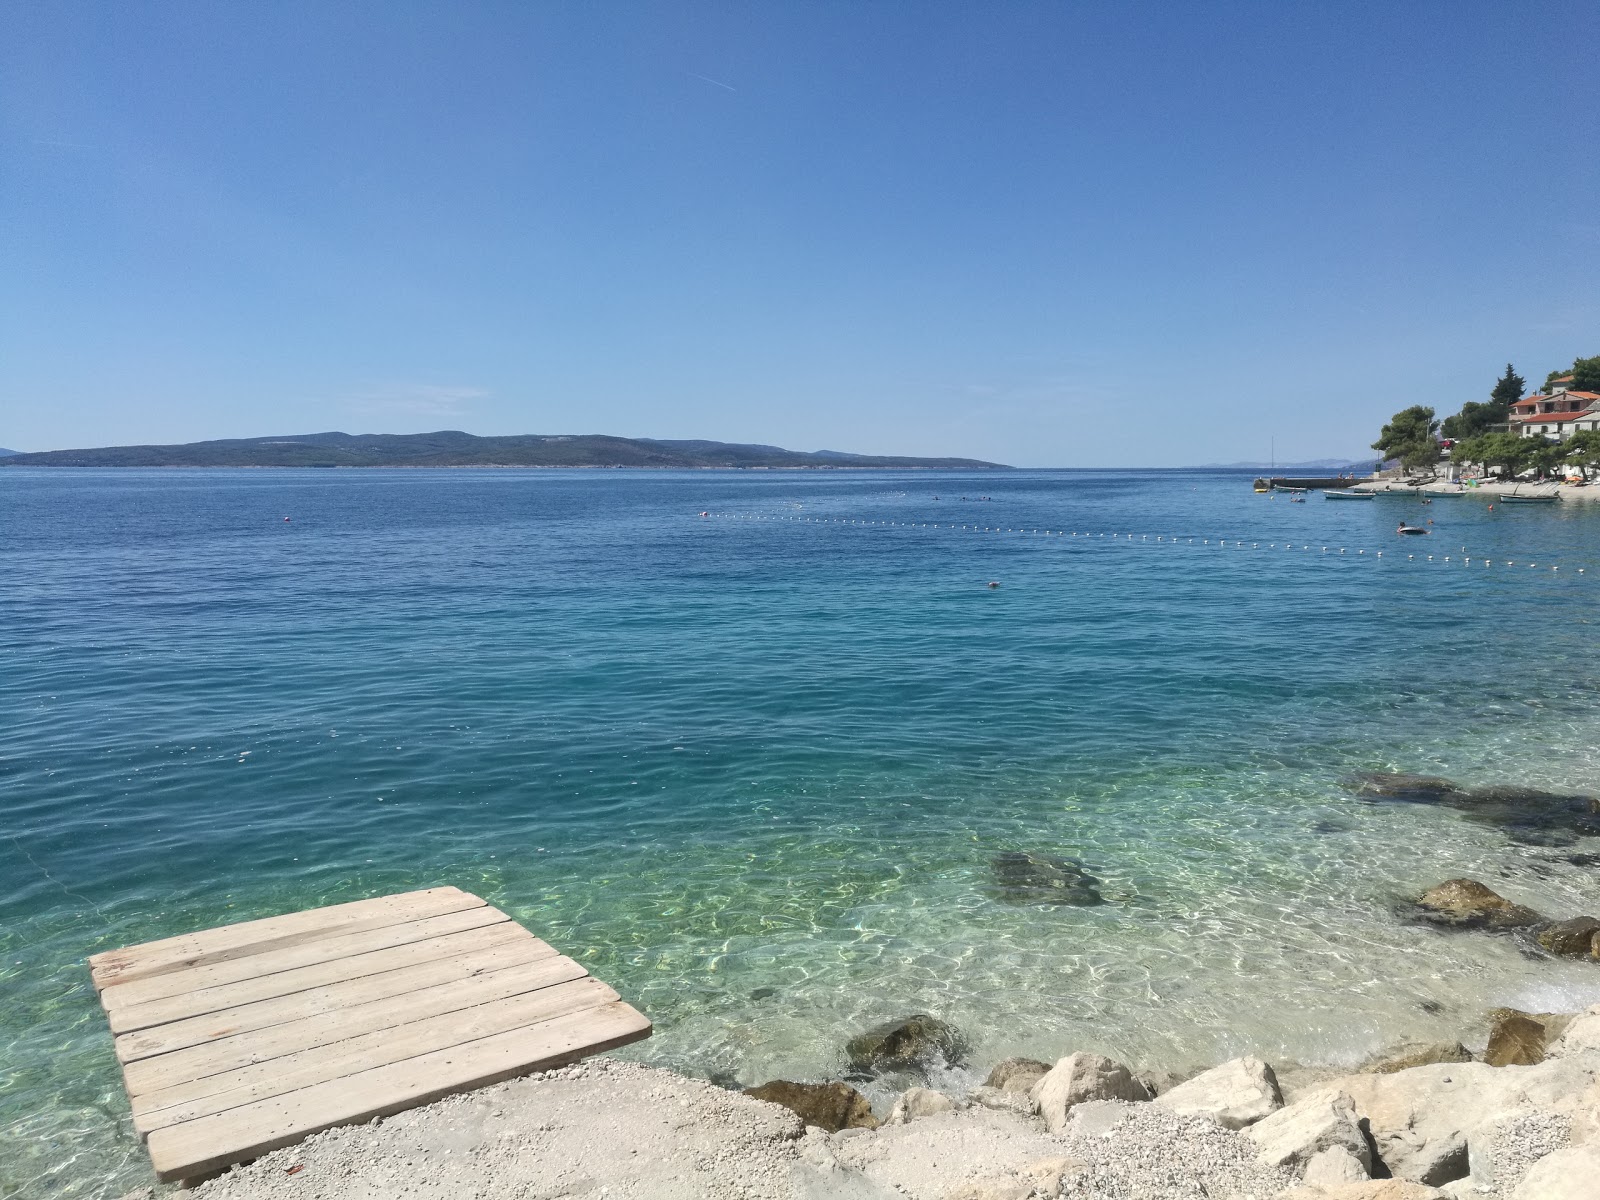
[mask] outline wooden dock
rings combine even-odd
[[[109,1021],[138,1131],[161,1181],[199,1179],[334,1126],[365,1121],[536,1070],[547,1069],[648,1037],[651,1023],[602,982],[481,899],[454,887],[440,887],[246,922],[97,954],[88,963]]]

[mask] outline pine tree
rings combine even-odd
[[[1504,375],[1496,383],[1491,393],[1490,403],[1502,411],[1503,415],[1498,418],[1499,422],[1506,420],[1512,404],[1522,398],[1526,383],[1509,362]]]

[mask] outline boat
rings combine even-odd
[[[1505,504],[1546,504],[1559,502],[1560,498],[1558,494],[1526,495],[1507,494],[1499,497],[1499,502]]]
[[[1397,534],[1404,535],[1427,535],[1432,532],[1426,528],[1409,526],[1402,524],[1397,529]]]
[[[1330,500],[1359,500],[1370,501],[1374,499],[1376,493],[1344,490],[1324,490],[1323,495]]]

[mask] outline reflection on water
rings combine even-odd
[[[1276,1060],[1351,1062],[1392,1039],[1468,1036],[1489,1004],[1558,1009],[1600,999],[1594,966],[1530,959],[1512,939],[1420,929],[1396,918],[1401,896],[1463,874],[1556,917],[1594,911],[1592,830],[1534,837],[1489,809],[1358,794],[1351,777],[1381,769],[1582,795],[1596,789],[1592,564],[1600,507],[1493,514],[1471,499],[1433,506],[1440,562],[1393,553],[1395,514],[1413,501],[1292,506],[1250,493],[1248,476],[1034,471],[969,478],[930,475],[532,472],[8,472],[0,474],[0,538],[12,567],[0,579],[0,989],[0,1119],[8,1146],[0,1194],[113,1197],[146,1179],[107,1037],[80,961],[95,950],[251,916],[446,882],[477,891],[583,961],[657,1021],[656,1038],[623,1053],[743,1082],[840,1073],[845,1035],[899,1014],[931,1011],[963,1030],[977,1072],[1002,1056],[1098,1049],[1141,1066],[1185,1067],[1248,1050]],[[994,497],[980,512],[989,528],[1135,533],[1133,540],[936,529],[979,511],[931,498],[965,491]],[[1444,547],[1569,564],[1564,574],[1444,566]]]

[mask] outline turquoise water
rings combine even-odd
[[[1004,1054],[1100,1049],[1144,1066],[1182,1067],[1248,1049],[1276,1060],[1348,1062],[1395,1038],[1461,1036],[1492,1003],[1553,1004],[1600,1001],[1600,968],[1530,959],[1508,940],[1436,933],[1397,920],[1396,896],[1465,873],[1558,916],[1597,909],[1592,838],[1523,839],[1441,808],[1369,803],[1341,784],[1355,770],[1395,769],[1562,790],[1598,789],[1600,504],[1510,509],[1471,499],[1298,504],[1254,495],[1239,473],[1019,472],[1006,474],[476,471],[10,471],[0,478],[0,1195],[111,1197],[148,1179],[82,959],[93,951],[232,920],[446,882],[481,893],[587,964],[657,1021],[656,1038],[625,1053],[741,1081],[837,1073],[845,1034],[912,1009],[938,1012],[968,1032],[978,1069]],[[995,901],[990,858],[1015,849],[1080,859],[1102,883],[1099,907],[1010,906]],[[1396,538],[1399,519],[1436,521],[1434,538]]]

